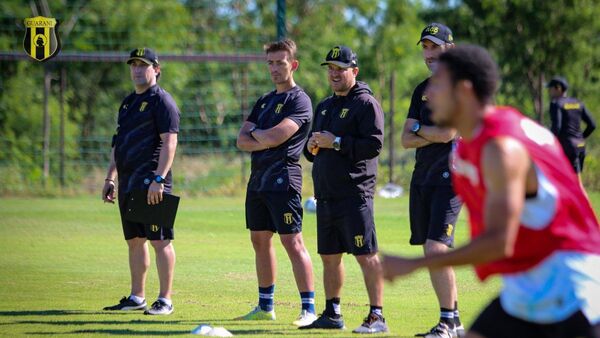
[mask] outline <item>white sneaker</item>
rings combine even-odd
[[[363,324],[354,330],[353,329],[353,333],[369,334],[374,333],[384,333],[388,332],[388,328],[384,318],[372,313],[364,320]]]
[[[299,326],[304,326],[312,324],[317,318],[316,314],[315,314],[304,309],[303,309],[297,318],[292,324],[301,327]]]
[[[461,325],[456,327],[453,333],[453,337],[456,338],[465,338],[466,334],[465,329],[463,325]]]

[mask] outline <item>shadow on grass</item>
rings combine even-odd
[[[0,311],[0,316],[52,316],[73,315],[85,315],[96,314],[94,313],[77,310],[25,310],[23,311]]]
[[[141,331],[134,330],[128,329],[90,329],[88,330],[79,330],[64,332],[27,332],[26,335],[65,335],[94,334],[113,335],[134,336],[139,335],[148,336],[160,336],[177,335],[190,334],[191,330],[163,330]]]

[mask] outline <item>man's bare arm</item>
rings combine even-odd
[[[289,118],[284,118],[280,123],[273,127],[265,130],[257,129],[251,134],[260,144],[269,148],[277,147],[278,146],[285,142],[291,137],[299,130],[300,126],[295,122]]]
[[[489,262],[512,255],[520,221],[520,217],[524,202],[526,178],[531,162],[525,149],[518,141],[508,138],[498,138],[491,141],[483,148],[482,167],[487,193],[485,200],[484,218],[485,230],[482,234],[463,247],[447,253],[414,259],[408,259],[397,257],[385,257],[384,261],[385,275],[390,280],[397,276],[404,275],[420,268],[438,268],[448,266],[471,265]]]
[[[237,148],[243,151],[250,152],[264,150],[269,148],[259,143],[250,133],[250,129],[251,131],[255,126],[255,124],[251,122],[245,121],[239,131],[237,140],[236,144]]]
[[[414,134],[411,130],[413,126],[419,120],[407,118],[405,123],[403,129],[401,137],[402,145],[405,149],[414,148],[418,148],[426,146],[433,143],[418,135]]]
[[[447,143],[452,141],[456,137],[457,131],[452,128],[446,128],[434,126],[421,126],[421,127],[417,135],[433,143]]]

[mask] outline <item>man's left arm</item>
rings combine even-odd
[[[164,133],[160,135],[162,145],[159,156],[158,165],[154,175],[159,175],[164,178],[171,168],[175,156],[178,139],[178,133]],[[165,185],[152,181],[149,188],[148,195],[148,204],[157,204],[162,201],[164,188]]]
[[[347,135],[341,136],[340,153],[351,158],[354,162],[374,158],[380,154],[383,144],[384,122],[382,109],[378,103],[366,102],[363,107],[357,108],[365,110],[359,113],[358,124],[358,135]],[[317,135],[315,135],[319,148],[333,148],[333,143],[337,135],[335,135],[329,131],[322,131]]]
[[[447,143],[453,141],[457,134],[457,132],[454,128],[447,128],[435,126],[431,126],[421,125],[421,127],[417,134],[419,136],[433,143]]]
[[[396,277],[408,274],[420,268],[439,268],[447,266],[473,265],[486,263],[512,255],[520,221],[520,217],[524,202],[526,177],[530,162],[528,155],[524,147],[514,139],[506,138],[499,138],[490,141],[483,149],[482,164],[483,175],[487,191],[484,208],[484,217],[485,231],[465,246],[450,252],[426,257],[410,259],[391,256],[386,256],[383,263],[385,276],[388,280],[392,280]]]
[[[593,118],[585,106],[583,106],[582,119],[586,124],[586,128],[583,132],[583,137],[585,138],[589,137],[596,128],[596,124]]]

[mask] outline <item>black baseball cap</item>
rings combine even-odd
[[[144,48],[138,48],[131,51],[129,59],[127,60],[127,64],[129,64],[134,60],[139,60],[144,62],[150,65],[158,65],[159,63],[157,54],[151,49],[146,47],[142,47]]]
[[[353,68],[358,67],[358,60],[356,55],[349,47],[340,45],[333,48],[327,54],[325,62],[321,63],[321,66],[332,64],[344,68]]]
[[[453,43],[454,39],[453,38],[452,32],[449,27],[439,23],[432,23],[425,27],[422,32],[420,39],[417,44],[417,45],[424,40],[429,40],[438,45],[443,45],[449,43]]]
[[[558,76],[554,76],[547,84],[546,87],[548,88],[553,87],[557,85],[559,85],[564,89],[562,90],[567,90],[568,88],[568,84],[567,80],[563,77]]]

